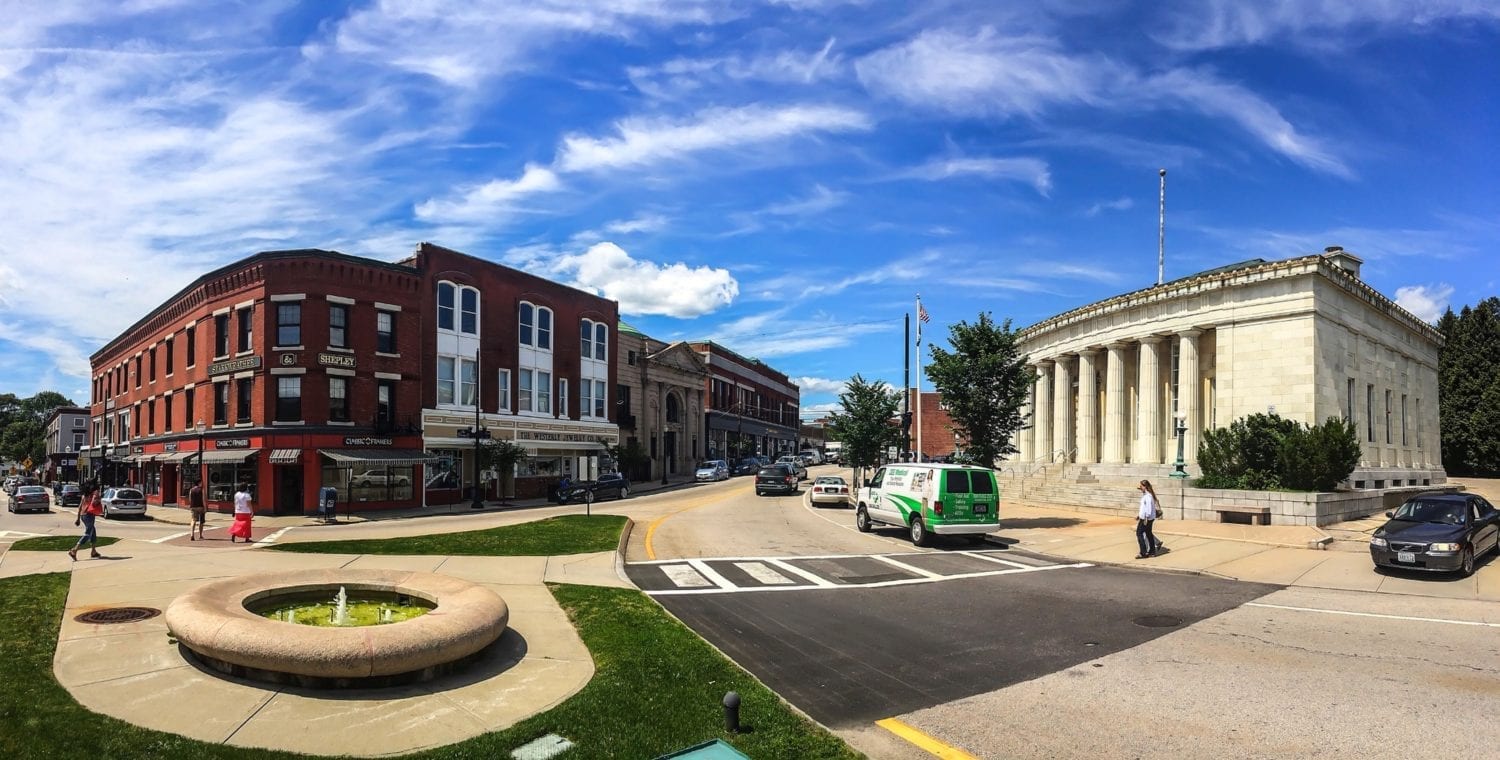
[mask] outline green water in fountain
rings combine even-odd
[[[430,608],[413,605],[401,605],[385,602],[350,599],[347,604],[347,623],[343,626],[336,626],[333,620],[336,605],[327,603],[301,604],[289,605],[261,611],[262,616],[269,619],[305,625],[333,627],[350,627],[379,625],[405,621],[428,613]]]

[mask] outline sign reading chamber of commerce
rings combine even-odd
[[[393,439],[389,438],[365,437],[346,437],[344,440],[344,446],[389,446],[393,444]]]
[[[214,439],[214,445],[216,449],[240,449],[249,448],[251,441],[247,438],[227,438],[223,439]]]
[[[317,357],[317,361],[319,365],[329,367],[352,369],[356,368],[356,357],[352,355],[339,354],[335,353],[319,353]]]
[[[209,366],[209,375],[212,376],[246,370],[252,370],[260,368],[262,360],[260,356],[254,355],[214,363]]]

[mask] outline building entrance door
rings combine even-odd
[[[277,484],[276,498],[273,513],[277,515],[301,515],[305,511],[302,503],[303,497],[303,468],[299,465],[275,467],[277,474],[275,480]]]
[[[674,431],[668,431],[664,433],[664,450],[667,474],[677,474],[678,470],[677,465],[677,433]]]

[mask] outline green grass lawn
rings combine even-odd
[[[413,555],[545,556],[616,550],[626,518],[612,515],[567,515],[537,521],[481,530],[386,539],[344,540],[274,544],[272,550],[305,553]]]
[[[16,542],[10,547],[14,551],[65,551],[74,547],[79,539],[75,534],[65,536],[46,536],[23,539]],[[98,547],[104,547],[118,542],[120,538],[100,536],[98,540]]]
[[[754,759],[858,758],[842,741],[789,709],[771,692],[636,590],[552,584],[550,590],[573,620],[596,663],[596,676],[578,693],[555,708],[505,730],[413,755],[422,758],[499,758],[539,736],[556,732],[577,745],[562,758],[650,758],[714,738],[723,738]],[[138,727],[84,710],[53,678],[52,661],[70,577],[66,572],[0,579],[0,704],[0,756],[12,760],[72,758],[252,758],[304,756],[211,744]],[[742,695],[741,721],[754,731],[732,737],[722,734],[722,695],[732,689]]]

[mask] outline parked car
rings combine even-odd
[[[777,465],[785,465],[792,471],[799,481],[808,478],[808,473],[806,467],[799,456],[795,455],[784,455],[774,463]]]
[[[730,476],[729,469],[726,461],[720,460],[709,460],[702,463],[695,471],[695,479],[699,481],[712,481],[727,480]]]
[[[55,492],[54,499],[57,505],[62,507],[75,506],[79,506],[81,501],[82,493],[80,488],[77,484],[71,483],[64,483]]]
[[[824,504],[835,504],[839,506],[848,506],[850,492],[849,485],[842,476],[820,476],[815,479],[811,489],[810,500],[813,505]]]
[[[778,464],[762,468],[756,473],[755,488],[756,496],[761,496],[767,493],[774,493],[795,494],[799,492],[799,479],[791,468],[783,464]]]
[[[106,489],[101,497],[101,503],[104,511],[103,515],[106,519],[119,515],[146,515],[146,503],[143,492],[135,488],[123,487]]]
[[[4,492],[8,495],[14,495],[20,484],[20,478],[17,476],[9,476],[4,479],[3,488]]]
[[[810,466],[823,464],[824,459],[821,453],[815,449],[805,449],[798,453],[809,467]]]
[[[392,474],[380,469],[372,469],[354,475],[351,479],[352,484],[357,487],[369,487],[375,485],[384,486],[393,484],[400,486],[410,485],[410,479],[406,476]]]
[[[1377,567],[1457,572],[1466,577],[1473,573],[1476,558],[1492,550],[1500,550],[1500,513],[1485,498],[1470,494],[1422,494],[1410,499],[1393,512],[1387,512],[1388,522],[1374,532],[1370,542],[1371,558]]]
[[[577,482],[558,490],[558,502],[564,504],[572,502],[597,501],[607,497],[622,499],[629,495],[630,482],[621,473],[606,473],[599,476],[597,480]]]
[[[738,461],[731,469],[731,474],[735,476],[754,475],[763,467],[762,463],[758,460],[753,458],[747,458]]]
[[[45,512],[50,510],[50,500],[44,488],[40,486],[18,486],[14,493],[10,496],[8,508],[10,512],[15,513],[25,511],[38,511]]]

